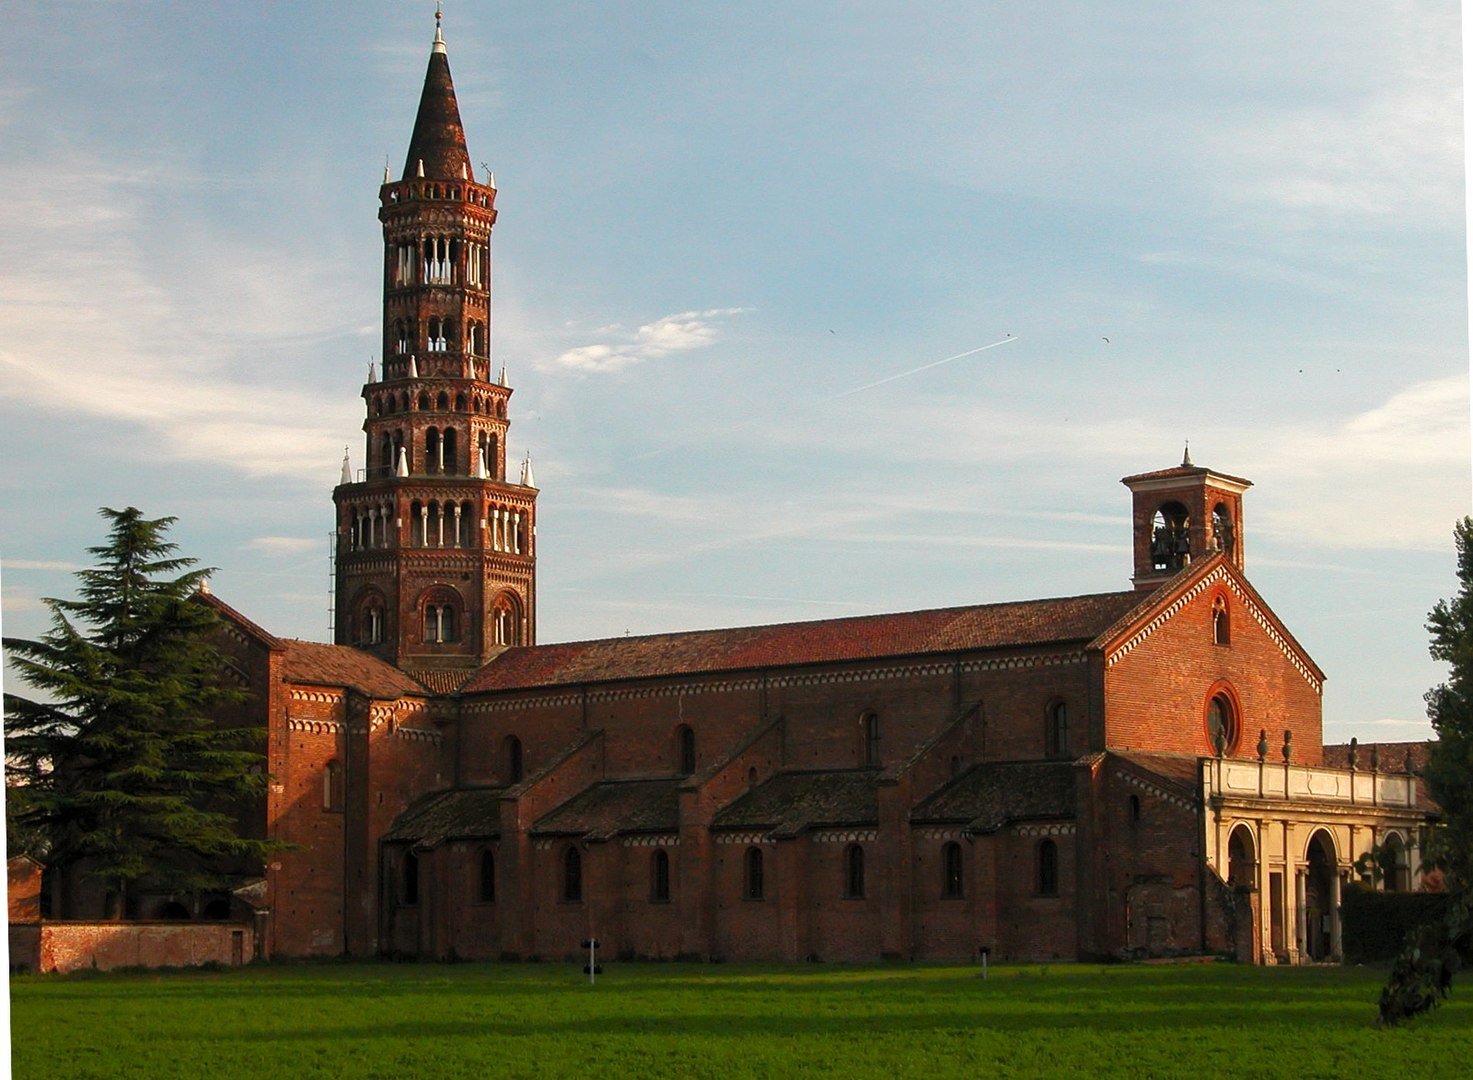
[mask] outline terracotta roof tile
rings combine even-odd
[[[1428,762],[1431,750],[1431,741],[1413,742],[1385,742],[1375,743],[1363,742],[1358,744],[1358,768],[1363,771],[1370,771],[1373,746],[1379,751],[1379,767],[1381,772],[1402,774],[1406,773],[1406,759],[1410,752],[1414,771],[1421,771]],[[1323,762],[1326,767],[1337,768],[1347,768],[1349,764],[1349,743],[1339,744],[1327,744],[1323,746]]]
[[[678,791],[681,779],[605,781],[592,786],[540,819],[530,831],[535,835],[585,836],[595,839],[604,839],[623,833],[652,832],[675,832],[678,828]]]
[[[348,687],[356,689],[372,698],[386,700],[406,696],[427,696],[427,689],[407,674],[380,659],[351,646],[323,644],[283,638],[284,653],[283,674],[286,681],[294,683]]]
[[[1123,592],[752,627],[617,638],[509,649],[478,671],[461,689],[465,693],[788,665],[826,663],[980,649],[1045,645],[1058,642],[1091,640],[1143,600],[1139,592]]]
[[[1122,478],[1122,483],[1127,484],[1140,481],[1169,478],[1214,476],[1248,486],[1252,486],[1249,480],[1204,467],[1192,465],[1180,465],[1174,467],[1136,474]]]
[[[424,846],[435,846],[449,839],[491,839],[499,836],[500,802],[504,788],[494,787],[457,790],[429,795],[417,801],[402,813],[383,837],[384,841],[411,841]]]
[[[454,694],[474,672],[466,669],[430,669],[404,668],[404,672],[426,688],[437,694],[446,695]]]
[[[737,799],[715,815],[712,828],[773,830],[792,835],[808,827],[836,825],[871,825],[877,823],[878,807],[876,788],[878,769],[864,769],[822,772],[781,772]]]
[[[1200,757],[1193,755],[1111,751],[1110,756],[1134,765],[1138,769],[1153,775],[1187,796],[1195,800],[1200,798]]]
[[[1076,768],[1071,761],[1054,762],[1002,763],[975,765],[917,806],[910,815],[913,822],[933,821],[968,822],[976,831],[993,831],[1015,820],[1046,818],[1072,818],[1075,814]]]

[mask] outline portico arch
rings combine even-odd
[[[1338,864],[1334,839],[1327,829],[1316,829],[1308,841],[1305,854],[1306,869],[1304,883],[1303,924],[1303,950],[1311,962],[1327,962],[1339,953],[1339,889]]]
[[[1252,829],[1247,823],[1240,822],[1231,829],[1228,846],[1228,883],[1234,886],[1256,888],[1257,878],[1257,844]]]

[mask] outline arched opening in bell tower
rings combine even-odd
[[[1157,571],[1177,571],[1186,566],[1190,560],[1189,515],[1185,506],[1178,502],[1168,502],[1157,509],[1153,517],[1151,536],[1151,558],[1153,569]]]

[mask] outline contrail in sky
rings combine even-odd
[[[923,371],[1017,340],[1015,337],[1009,336],[1001,340],[926,364],[916,368],[869,383],[834,395],[835,399],[844,397],[916,374]]]

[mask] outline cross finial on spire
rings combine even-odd
[[[1184,453],[1182,463],[1182,467],[1192,467],[1192,462],[1190,456],[1189,441],[1184,443]]]
[[[433,44],[433,52],[444,53],[446,52],[444,39],[442,35],[441,26],[442,14],[441,5],[437,0],[435,16],[436,24],[435,36]]]

